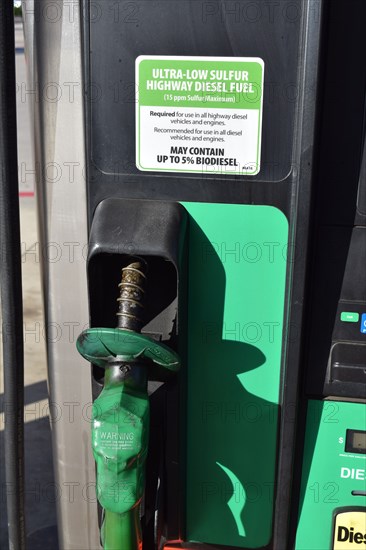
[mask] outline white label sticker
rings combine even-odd
[[[220,175],[224,174],[257,175],[260,170],[264,64],[260,58],[167,57],[151,56],[140,56],[136,61],[136,81],[138,85],[138,95],[136,107],[136,164],[139,170],[151,171],[190,172]]]

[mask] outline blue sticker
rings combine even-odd
[[[362,334],[366,334],[366,313],[363,313],[362,316],[361,321],[361,325],[360,330]]]

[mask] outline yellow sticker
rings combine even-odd
[[[344,550],[360,548],[365,548],[366,542],[366,510],[364,511],[354,511],[342,512],[336,515],[335,520],[335,524],[333,546],[333,550]]]

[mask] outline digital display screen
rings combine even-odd
[[[353,435],[353,447],[361,449],[366,450],[366,432],[354,432]]]
[[[361,453],[366,454],[366,431],[352,430],[347,430],[346,445],[346,452]]]

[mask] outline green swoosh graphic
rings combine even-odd
[[[227,503],[228,506],[234,518],[238,531],[239,536],[246,537],[246,532],[243,523],[241,519],[241,514],[245,506],[246,502],[246,493],[244,487],[240,481],[234,473],[229,469],[218,462],[215,463],[226,473],[230,480],[232,484],[233,488],[233,494]],[[238,503],[235,495],[236,487],[239,487],[240,493],[238,494],[243,495],[243,499],[240,498]]]

